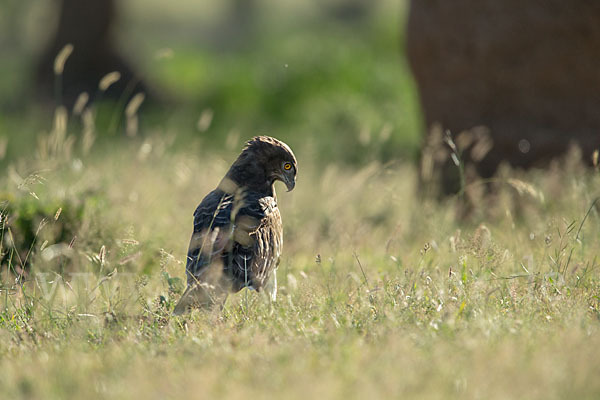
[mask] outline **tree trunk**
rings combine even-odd
[[[480,177],[492,176],[500,163],[505,160],[514,166],[527,168],[546,164],[548,160],[565,152],[571,143],[579,144],[586,160],[591,160],[591,155],[600,145],[600,2],[589,0],[532,0],[524,2],[513,0],[411,0],[407,31],[408,58],[419,89],[425,120],[430,131],[424,149],[422,179],[441,179],[444,193],[457,192],[457,168],[452,166],[448,147],[441,143],[442,132],[449,129],[462,152],[464,161],[472,166]]]
[[[113,43],[112,30],[116,15],[114,0],[62,0],[60,4],[60,13],[58,26],[53,38],[44,51],[38,64],[36,76],[36,92],[43,99],[52,99],[67,106],[72,105],[81,92],[87,92],[92,100],[98,92],[99,81],[108,73],[118,71],[121,76],[119,80],[110,86],[103,96],[118,98],[124,95],[128,97],[145,89],[138,77],[118,53]],[[73,45],[73,51],[65,63],[59,86],[57,88],[54,67],[54,62],[58,53],[69,43]]]

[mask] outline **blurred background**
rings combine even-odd
[[[97,140],[120,140],[127,135],[126,106],[136,93],[143,92],[145,97],[137,112],[137,129],[129,135],[142,136],[157,133],[176,134],[175,145],[187,148],[194,144],[223,147],[229,139],[231,147],[239,147],[241,141],[258,134],[269,134],[298,145],[302,143],[330,159],[359,164],[375,159],[416,159],[422,130],[414,84],[404,57],[404,25],[408,5],[403,1],[386,0],[314,1],[307,2],[263,0],[197,1],[183,0],[173,4],[152,0],[107,1],[103,0],[57,1],[4,1],[0,24],[0,135],[9,138],[7,157],[26,150],[42,129],[47,129],[55,108],[62,104],[73,114],[73,107],[82,92],[88,93],[86,106],[94,109]],[[57,85],[55,58],[68,42],[73,45]],[[120,71],[120,78],[104,91],[98,88],[99,81],[112,71]]]
[[[0,136],[0,154],[4,160],[27,150],[59,108],[73,131],[92,121],[97,142],[106,143],[132,136],[165,135],[173,146],[187,149],[238,148],[242,141],[256,134],[274,135],[311,154],[314,162],[339,162],[361,166],[373,161],[406,160],[419,164],[419,185],[430,193],[455,194],[465,182],[491,177],[502,163],[524,168],[547,167],[551,160],[578,146],[585,164],[593,163],[593,153],[600,145],[600,5],[583,0],[567,5],[557,0],[529,2],[524,10],[516,1],[498,3],[461,0],[450,5],[442,1],[377,0],[277,1],[273,0],[183,1],[168,5],[160,1],[55,0],[47,1],[4,1],[0,25]]]

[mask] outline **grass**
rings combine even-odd
[[[584,169],[576,151],[545,170],[519,171],[504,167],[493,180],[462,184],[462,195],[441,201],[420,197],[416,190],[419,119],[412,81],[400,56],[401,13],[394,1],[381,2],[371,20],[349,27],[314,19],[315,7],[298,2],[271,2],[262,7],[265,31],[252,37],[252,46],[217,52],[198,37],[196,27],[209,25],[223,10],[215,4],[202,12],[196,1],[162,9],[137,0],[131,3],[118,44],[140,56],[148,82],[173,90],[178,97],[176,110],[142,108],[125,116],[134,138],[124,134],[122,110],[109,103],[85,109],[81,117],[60,108],[50,129],[42,112],[3,112],[0,116],[0,366],[0,385],[3,397],[28,399],[99,398],[343,398],[592,399],[600,397],[600,335],[599,217],[600,176],[597,169]],[[173,318],[169,315],[184,288],[184,260],[192,228],[192,212],[205,194],[216,186],[247,138],[262,132],[286,140],[299,159],[299,179],[293,193],[277,186],[285,230],[285,246],[279,270],[279,298],[275,304],[248,290],[230,296],[224,309]],[[28,83],[20,61],[10,61],[0,75],[2,93],[15,94]],[[5,96],[17,110],[28,98]],[[466,217],[462,204],[464,198],[473,203]],[[462,168],[459,150],[455,149],[457,168]]]
[[[582,171],[576,161],[567,161],[551,172],[503,171],[513,184],[499,184],[492,197],[480,202],[471,219],[455,220],[456,198],[440,203],[419,199],[415,192],[416,171],[410,163],[373,164],[353,169],[334,162],[321,169],[310,149],[293,142],[301,167],[296,191],[279,195],[285,226],[285,251],[279,271],[280,297],[274,305],[253,291],[230,296],[224,311],[195,312],[184,318],[170,318],[170,312],[183,289],[185,252],[191,229],[191,213],[202,196],[216,184],[241,145],[232,138],[234,151],[173,151],[162,134],[142,140],[132,139],[113,152],[93,151],[85,157],[76,147],[69,156],[59,152],[43,160],[26,157],[2,178],[5,191],[4,211],[26,203],[46,218],[29,253],[29,273],[21,283],[5,271],[19,264],[15,255],[5,266],[0,312],[0,383],[7,398],[91,398],[272,397],[387,398],[596,398],[598,394],[600,309],[598,266],[598,212],[594,203],[600,178],[596,171]],[[62,247],[47,243],[62,218],[70,218],[75,239],[63,238]],[[25,212],[3,212],[3,219],[12,229]],[[2,251],[17,253],[4,237]]]

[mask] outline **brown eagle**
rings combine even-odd
[[[283,228],[273,183],[278,180],[284,183],[290,192],[295,186],[297,162],[291,149],[283,142],[271,137],[259,136],[248,141],[245,147],[218,186],[204,198],[194,213],[194,228],[187,256],[186,272],[188,286],[174,310],[175,315],[182,314],[192,306],[201,307],[224,302],[228,293],[238,291],[245,287],[260,291],[264,288],[274,302],[277,290],[276,273],[283,242]]]

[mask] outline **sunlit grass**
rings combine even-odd
[[[503,167],[492,181],[463,182],[464,194],[438,202],[417,194],[417,168],[408,160],[417,153],[420,132],[415,94],[401,55],[401,21],[404,3],[380,2],[374,19],[358,28],[315,23],[316,4],[273,1],[263,30],[252,44],[236,52],[217,51],[195,36],[200,16],[210,23],[226,12],[216,4],[204,14],[195,1],[161,10],[141,1],[129,2],[129,20],[119,38],[131,37],[125,48],[139,50],[145,78],[181,102],[173,110],[141,108],[110,103],[88,104],[77,113],[60,107],[52,120],[42,112],[0,115],[0,250],[0,385],[3,398],[340,398],[599,398],[600,344],[599,214],[600,176],[597,169],[583,169],[576,150],[546,170],[518,171]],[[197,311],[180,319],[170,315],[185,286],[184,261],[192,229],[192,213],[201,198],[216,186],[248,137],[255,134],[271,134],[287,141],[300,162],[297,186],[291,194],[277,186],[285,233],[277,303],[249,290],[230,296],[223,310]],[[11,94],[28,79],[15,63],[0,83]],[[460,204],[466,197],[472,203],[468,214]],[[179,18],[176,33],[171,18]]]
[[[184,286],[184,255],[192,228],[192,211],[203,195],[216,185],[243,143],[232,137],[231,150],[214,152],[197,145],[193,151],[171,150],[168,137],[158,135],[124,141],[114,152],[95,151],[83,156],[76,139],[69,154],[58,152],[41,159],[26,156],[3,175],[3,222],[15,236],[26,209],[39,210],[30,221],[36,236],[22,281],[15,281],[17,243],[7,240],[8,229],[3,230],[2,253],[14,255],[5,259],[1,299],[1,386],[8,397],[45,398],[83,397],[100,398],[207,396],[244,396],[304,398],[308,396],[346,397],[499,398],[595,398],[599,392],[597,354],[600,310],[598,268],[598,173],[582,170],[570,160],[550,172],[504,171],[500,179],[512,179],[513,185],[500,184],[489,198],[482,199],[469,219],[456,220],[456,198],[439,203],[416,196],[414,167],[405,163],[373,164],[353,169],[333,161],[321,168],[310,148],[294,142],[300,168],[296,191],[278,194],[285,225],[284,255],[278,271],[281,285],[278,303],[272,304],[253,291],[232,295],[222,311],[196,312],[182,319],[169,315]],[[60,222],[70,227],[71,236],[54,243]]]

